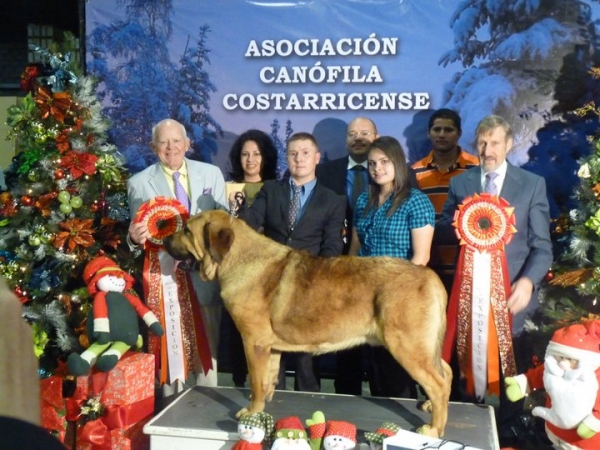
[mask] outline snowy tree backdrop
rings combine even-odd
[[[493,112],[507,117],[515,128],[517,140],[511,161],[547,178],[553,218],[570,208],[571,191],[576,183],[577,161],[590,151],[586,136],[595,131],[597,118],[574,116],[573,110],[598,96],[587,72],[598,63],[600,6],[596,0],[467,0],[456,2],[424,0],[365,2],[325,1],[262,5],[237,0],[225,3],[183,0],[91,0],[86,3],[88,71],[100,80],[99,94],[114,125],[110,135],[128,161],[129,167],[134,173],[155,160],[148,146],[152,124],[169,115],[185,123],[193,143],[193,158],[216,163],[226,172],[227,154],[235,137],[248,128],[259,128],[270,134],[282,149],[291,130],[327,133],[325,124],[346,123],[358,114],[374,118],[381,134],[396,136],[404,145],[409,161],[416,161],[430,149],[426,136],[427,120],[432,110],[446,106],[457,110],[463,118],[462,146],[471,152],[474,127],[482,117]],[[278,109],[273,102],[263,108],[226,108],[228,94],[255,96],[260,94],[285,96],[328,93],[337,97],[355,94],[428,94],[426,108],[413,104],[392,108],[342,105],[326,108],[321,100],[312,106],[283,104]],[[249,57],[249,43],[314,41],[322,46],[325,41],[336,43],[343,39],[364,42],[397,37],[398,49],[394,55],[367,54],[368,46],[356,47],[351,55],[333,55],[322,48],[301,55]],[[330,82],[266,82],[263,70],[268,67],[276,74],[304,67],[328,69],[338,67],[357,67],[363,75],[376,66],[381,79],[371,82],[341,76]],[[333,159],[346,153],[339,140],[320,139],[327,158]],[[331,128],[330,133],[340,133],[340,127]]]

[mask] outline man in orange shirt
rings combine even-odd
[[[456,112],[449,109],[439,109],[433,113],[429,120],[428,132],[433,148],[427,156],[412,165],[416,175],[418,186],[429,198],[435,208],[437,221],[439,219],[448,193],[451,178],[471,168],[479,165],[479,158],[462,150],[458,143],[461,136],[461,118]],[[434,236],[429,265],[441,277],[449,295],[452,287],[457,247],[437,244]]]

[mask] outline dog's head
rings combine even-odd
[[[203,212],[191,218],[187,223],[184,228],[163,240],[167,252],[176,259],[181,260],[192,257],[200,263],[200,275],[207,280],[215,279],[218,266],[230,249],[234,239],[234,234],[231,224],[231,217],[224,211],[212,210]]]

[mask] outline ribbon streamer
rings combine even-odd
[[[443,358],[449,363],[456,348],[462,378],[466,378],[468,393],[482,400],[487,392],[500,395],[500,366],[505,377],[517,374],[512,345],[511,320],[505,301],[510,294],[510,283],[505,248],[516,232],[514,210],[504,199],[485,193],[466,198],[456,211],[453,224],[461,245],[454,283],[449,301],[447,329],[443,349]]]
[[[151,236],[145,243],[145,255],[143,273],[143,283],[144,293],[148,305],[157,317],[166,332],[161,338],[150,333],[148,346],[149,352],[155,354],[157,374],[161,384],[174,382],[178,379],[184,381],[188,372],[198,372],[197,361],[199,359],[205,374],[213,368],[211,354],[206,331],[189,274],[178,267],[176,261],[164,251],[163,239],[182,229],[189,216],[187,210],[175,198],[157,197],[141,205],[134,219],[136,223],[146,223]]]

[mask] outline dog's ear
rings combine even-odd
[[[229,225],[228,221],[217,220],[207,222],[204,227],[203,234],[204,245],[207,251],[202,261],[202,265],[204,276],[208,279],[214,279],[216,276],[216,269],[230,249],[234,239],[234,235],[233,231]]]

